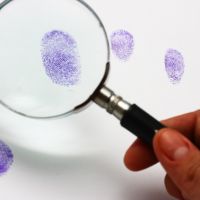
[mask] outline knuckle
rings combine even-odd
[[[200,196],[200,192],[199,188],[200,184],[200,158],[198,161],[192,162],[191,163],[193,164],[188,167],[187,172],[185,175],[182,176],[184,177],[183,180],[182,184],[183,186],[183,191],[185,191],[185,193],[189,195],[190,199],[194,199],[195,200],[197,195]]]
[[[195,162],[188,168],[188,172],[186,176],[186,181],[190,183],[194,183],[192,182],[197,181],[200,175],[200,164],[199,162]]]
[[[164,180],[165,186],[166,189],[169,194],[170,195],[174,197],[174,198],[181,199],[182,196],[180,191],[179,189],[168,175],[166,175]]]

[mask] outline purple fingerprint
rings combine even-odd
[[[78,83],[80,76],[80,62],[78,50],[76,41],[69,34],[62,31],[55,30],[45,34],[42,40],[42,47],[41,51],[43,64],[44,64],[46,73],[52,81],[56,84],[67,86],[72,86]]]
[[[165,56],[165,68],[168,76],[170,80],[173,84],[176,84],[180,82],[184,73],[185,66],[184,61],[184,59],[181,53],[174,49],[168,49]]]
[[[122,30],[118,30],[114,32],[113,33],[111,36],[111,47],[113,52],[120,60],[127,61],[132,54],[133,53],[134,45],[134,39],[132,35],[128,31]]]
[[[8,170],[12,164],[13,162],[13,155],[11,150],[4,142],[0,141],[0,175],[1,175],[8,171]]]

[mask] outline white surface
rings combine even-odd
[[[143,172],[137,173],[128,172],[123,164],[123,157],[126,150],[135,138],[129,133],[121,128],[117,121],[95,105],[91,105],[88,109],[81,113],[65,119],[46,121],[34,121],[17,116],[2,108],[0,118],[0,136],[11,145],[15,154],[15,162],[9,173],[0,178],[1,198],[5,200],[48,200],[62,200],[66,199],[75,200],[151,200],[159,199],[164,200],[172,199],[166,194],[163,183],[164,173],[159,164]],[[87,0],[103,20],[109,34],[116,29],[123,28],[129,30],[134,36],[136,44],[134,54],[128,63],[123,63],[112,57],[112,68],[108,85],[131,101],[135,102],[157,118],[161,119],[199,108],[200,93],[194,90],[199,84],[200,64],[198,49],[200,45],[199,12],[200,8],[199,1],[173,0],[164,1],[156,0],[117,0]],[[165,72],[163,62],[165,51],[169,48],[175,48],[182,52],[185,59],[186,69],[182,82],[178,85],[171,85]]]

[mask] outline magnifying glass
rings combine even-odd
[[[110,49],[107,34],[104,25],[94,10],[87,4],[81,0],[5,0],[0,5],[0,78],[1,82],[0,87],[0,103],[10,110],[20,115],[31,118],[40,119],[47,119],[68,116],[73,113],[82,110],[88,103],[92,101],[106,110],[120,120],[122,126],[150,145],[156,132],[164,126],[135,104],[130,104],[104,85],[108,76],[110,67]]]

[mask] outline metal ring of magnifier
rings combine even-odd
[[[78,112],[87,106],[90,102],[94,100],[94,97],[97,93],[103,86],[108,76],[110,69],[110,48],[108,36],[104,25],[103,24],[100,18],[94,10],[85,2],[81,0],[75,0],[73,1],[77,1],[87,8],[93,15],[97,20],[103,31],[105,38],[105,39],[107,46],[107,63],[105,63],[105,72],[103,77],[101,81],[92,94],[82,103],[71,110],[62,114],[46,117],[39,117],[28,115],[14,109],[1,100],[0,99],[0,104],[1,104],[8,109],[13,112],[22,116],[35,119],[50,119],[64,117],[74,113],[74,112]],[[6,0],[1,3],[0,4],[0,10],[11,2],[15,0]]]

